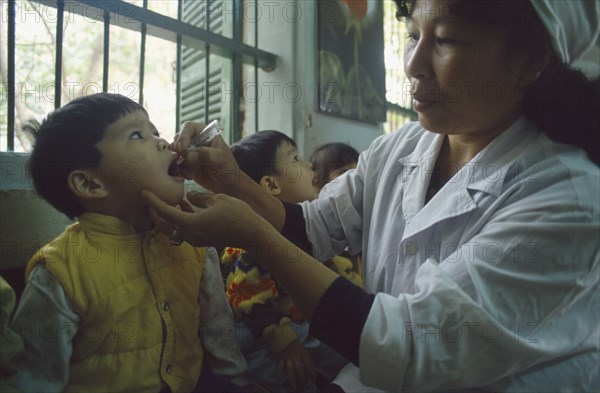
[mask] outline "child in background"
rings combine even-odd
[[[55,208],[78,221],[33,256],[26,268],[28,282],[11,325],[24,339],[25,351],[16,361],[16,386],[23,391],[198,392],[237,392],[243,390],[227,378],[236,379],[241,386],[246,384],[244,377],[247,366],[234,337],[233,316],[225,298],[217,252],[212,248],[196,248],[154,230],[147,205],[140,197],[140,190],[151,190],[172,205],[183,204],[184,179],[179,173],[176,163],[178,156],[160,136],[143,107],[123,96],[101,93],[77,99],[48,115],[40,126],[31,126],[36,142],[30,157],[29,166],[36,191]]]
[[[239,339],[251,373],[258,383],[273,392],[297,391],[314,391],[316,386],[313,382],[317,373],[329,383],[348,362],[340,354],[308,335],[308,325],[284,291],[265,269],[240,249],[226,248],[222,257],[227,294],[230,304],[241,321],[238,325]],[[240,168],[266,190],[283,201],[295,203],[314,199],[319,195],[310,163],[300,158],[294,140],[277,131],[262,131],[245,138],[230,147]]]
[[[343,143],[330,143],[318,147],[313,153],[310,158],[313,168],[317,175],[317,183],[319,190],[329,183],[349,170],[356,168],[358,162],[359,154],[354,148],[347,144]],[[362,263],[360,255],[352,256],[345,254],[336,256],[325,262],[325,265],[358,286],[363,287],[363,282]]]
[[[313,153],[310,158],[314,170],[317,174],[317,184],[320,190],[326,184],[330,182],[348,170],[356,168],[358,161],[359,153],[349,145],[342,143],[330,143],[318,147]]]

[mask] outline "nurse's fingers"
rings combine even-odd
[[[177,227],[185,225],[189,222],[189,212],[184,212],[177,208],[169,205],[160,199],[153,193],[147,190],[143,190],[141,193],[142,198],[148,203],[156,215],[156,218],[160,218],[159,222],[162,223],[167,222]]]
[[[214,201],[215,194],[209,193],[203,193],[194,191],[190,191],[187,195],[188,200],[196,207],[205,208],[209,207]]]
[[[190,122],[184,122],[179,131],[175,136],[174,141],[172,145],[175,151],[182,153],[187,149],[190,144],[191,139],[196,133],[200,133],[205,127],[205,125],[200,123]]]
[[[184,200],[180,203],[181,210],[185,212],[191,213],[195,212],[194,208],[193,207],[188,201]]]
[[[177,227],[173,224],[172,224],[158,216],[156,212],[154,210],[150,210],[150,217],[155,226],[158,231],[168,236],[172,234],[175,229],[176,231]]]

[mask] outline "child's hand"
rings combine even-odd
[[[303,387],[309,381],[314,380],[316,376],[313,362],[309,352],[306,349],[300,342],[296,341],[282,351],[278,354],[278,372],[280,376],[286,379],[292,391],[296,391]]]

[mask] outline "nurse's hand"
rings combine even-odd
[[[168,235],[172,234],[175,229],[179,237],[190,244],[197,246],[230,246],[254,250],[262,244],[268,243],[268,238],[275,229],[256,213],[245,203],[235,198],[220,194],[215,195],[200,193],[192,191],[186,195],[191,203],[183,202],[180,209],[167,204],[150,191],[141,191],[142,198],[150,205],[152,218],[158,230]]]
[[[204,130],[204,125],[198,123],[186,122],[176,137],[171,147],[185,158],[180,166],[180,172],[187,178],[216,193],[226,194],[242,200],[247,203],[257,212],[276,228],[281,230],[285,220],[285,210],[281,201],[266,191],[240,169],[229,147],[220,135],[216,136],[208,146],[199,146],[188,152],[187,150],[192,137]],[[229,247],[236,244],[228,244]]]
[[[154,223],[161,232],[171,236],[176,231],[179,238],[195,246],[237,247],[245,249],[250,255],[269,271],[284,288],[300,312],[309,322],[324,293],[339,276],[301,250],[284,237],[271,225],[244,202],[235,198],[220,194],[215,195],[192,192],[186,194],[190,203],[181,202],[181,209],[167,204],[150,191],[144,190],[140,195],[149,205]]]
[[[223,139],[221,135],[217,135],[207,146],[198,146],[189,151],[190,142],[193,136],[201,132],[204,128],[204,124],[189,122],[185,122],[176,137],[171,147],[183,156],[183,161],[180,166],[180,172],[188,179],[192,179],[199,184],[212,191],[218,193],[225,193],[231,195],[236,195],[239,187],[242,183],[252,181],[239,168],[228,145]]]

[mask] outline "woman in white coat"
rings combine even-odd
[[[238,170],[222,138],[185,156],[188,175],[211,190],[236,197],[191,193],[188,198],[200,211],[185,203],[181,210],[168,206],[148,192],[144,194],[156,213],[156,223],[164,232],[175,232],[191,244],[235,244],[248,250],[275,275],[311,323],[311,333],[337,350],[359,367],[361,383],[390,391],[430,391],[450,389],[481,388],[496,391],[598,391],[599,385],[599,198],[598,154],[598,80],[590,81],[577,68],[593,74],[597,65],[579,62],[598,38],[599,2],[569,1],[462,1],[418,0],[397,2],[400,16],[405,17],[409,34],[405,61],[419,122],[379,138],[360,156],[358,167],[324,188],[316,201],[286,206],[265,193]],[[366,292],[348,283],[308,255],[322,261],[346,249],[353,253],[363,252]],[[196,124],[185,124],[173,147],[183,152],[191,136],[202,128]]]

